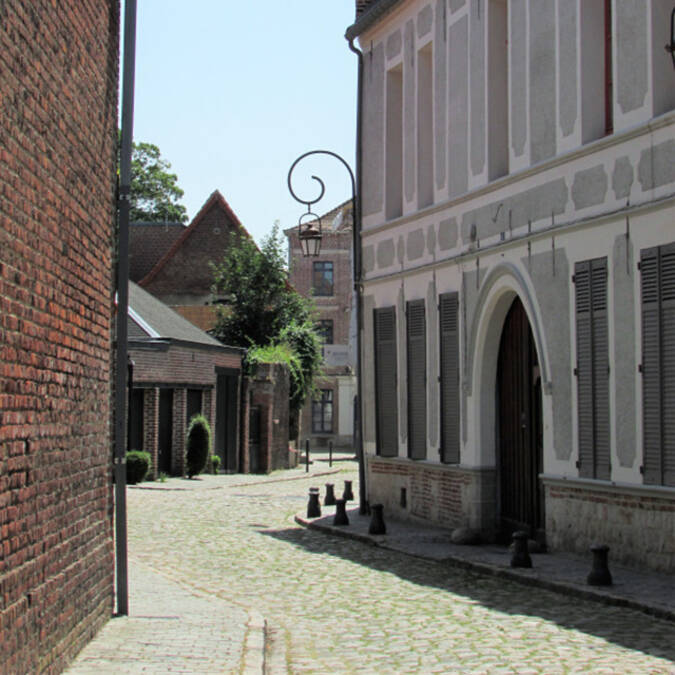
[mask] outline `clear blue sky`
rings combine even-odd
[[[304,207],[291,198],[286,183],[288,169],[295,158],[306,151],[319,148],[337,151],[354,169],[357,61],[343,34],[353,21],[355,0],[138,0],[134,140],[155,143],[170,163],[185,194],[183,201],[191,219],[214,189],[218,189],[258,243],[279,218],[282,229],[296,225]],[[315,209],[321,215],[352,195],[347,172],[338,161],[332,159],[315,161],[303,172],[299,166],[294,186],[299,196],[315,197],[318,192],[310,176],[314,172],[326,181],[326,196]]]

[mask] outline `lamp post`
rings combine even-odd
[[[351,181],[352,195],[353,240],[352,247],[354,290],[356,302],[356,366],[357,388],[356,450],[359,468],[359,512],[365,515],[368,511],[365,480],[365,460],[363,448],[361,403],[362,399],[361,356],[362,294],[359,248],[361,222],[355,176],[349,164],[337,153],[326,150],[312,150],[301,155],[294,161],[289,170],[287,179],[289,191],[295,200],[307,206],[307,212],[301,216],[298,226],[300,243],[305,257],[319,255],[323,233],[320,218],[311,212],[311,206],[324,198],[325,186],[321,178],[314,175],[310,176],[320,184],[320,194],[314,199],[308,200],[298,197],[292,187],[292,175],[295,168],[303,159],[313,155],[327,155],[340,161],[347,170]],[[314,220],[306,225],[302,221],[309,215],[314,216]]]

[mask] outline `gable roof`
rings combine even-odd
[[[220,207],[227,217],[234,225],[238,229],[246,236],[251,237],[220,192],[216,189],[206,201],[198,213],[189,225],[174,242],[166,253],[162,256],[149,273],[138,282],[142,286],[146,288],[175,257],[177,253],[189,238],[195,231],[215,204]]]
[[[129,335],[131,339],[166,339],[230,349],[211,336],[199,329],[135,283],[129,282],[129,316],[130,328]]]
[[[129,278],[136,283],[147,275],[183,233],[186,227],[183,223],[133,222],[129,229]]]

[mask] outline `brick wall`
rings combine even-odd
[[[462,467],[413,461],[403,458],[387,458],[367,456],[367,482],[368,498],[371,503],[384,503],[385,512],[404,519],[421,519],[450,529],[458,527],[469,527],[479,530],[489,539],[494,536],[495,528],[494,498],[496,493],[495,470],[483,469],[472,470]],[[405,490],[405,503],[401,498]]]
[[[0,4],[0,668],[0,673],[59,672],[110,617],[113,609],[113,574],[110,405],[111,353],[112,244],[115,201],[115,152],[117,121],[119,7],[113,0],[82,0],[68,3],[4,0]]]

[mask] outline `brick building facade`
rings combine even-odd
[[[337,445],[347,446],[353,443],[353,402],[356,394],[355,363],[355,318],[353,314],[352,227],[351,200],[335,208],[321,218],[323,234],[320,255],[316,257],[303,257],[296,227],[285,230],[289,247],[289,280],[298,292],[314,301],[318,314],[318,323],[324,338],[324,376],[316,382],[318,394],[316,399],[307,403],[303,409],[300,422],[300,439],[309,439],[313,446],[324,446],[330,441]]]
[[[113,568],[111,464],[111,322],[113,291],[112,258],[115,209],[119,26],[119,4],[110,0],[83,0],[74,4],[6,0],[0,4],[0,344],[0,673],[59,672],[113,614]]]
[[[133,364],[133,383],[130,401],[129,448],[149,451],[152,458],[152,474],[184,475],[186,470],[185,443],[188,423],[193,414],[202,413],[209,421],[212,430],[213,452],[221,458],[220,471],[239,472],[242,459],[240,435],[241,364],[244,350],[224,345],[202,331],[135,284],[131,282],[129,296],[129,356]]]

